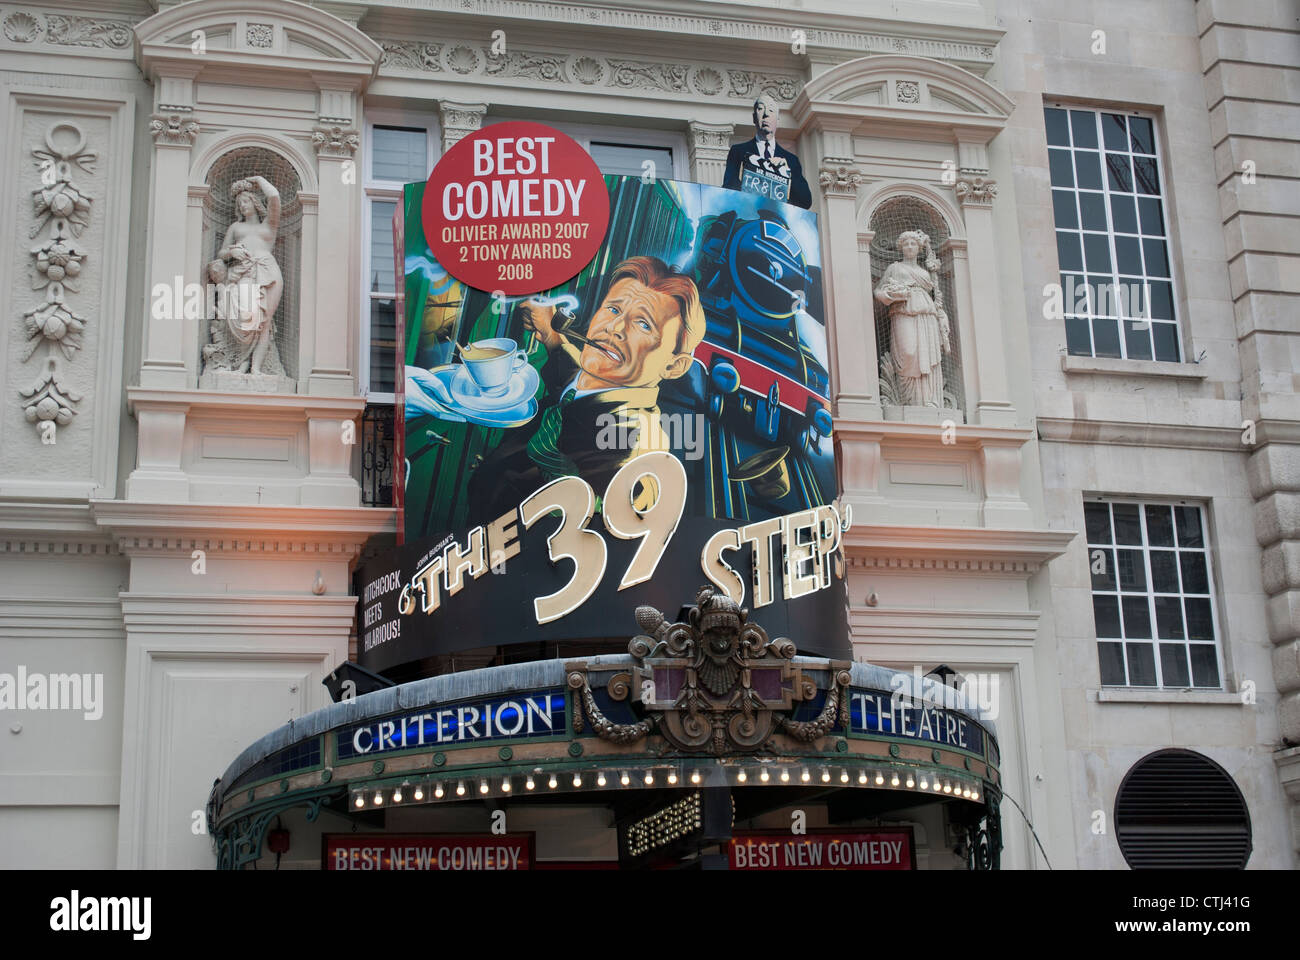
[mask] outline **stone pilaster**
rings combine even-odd
[[[827,323],[832,333],[830,342],[832,385],[836,417],[860,420],[878,420],[881,416],[875,370],[856,360],[875,353],[874,342],[868,352],[867,340],[874,340],[874,323],[869,300],[864,304],[861,257],[857,221],[858,190],[867,180],[852,158],[824,157],[819,165],[818,180],[821,190],[821,228],[823,252],[823,277],[828,286]],[[870,284],[869,263],[866,284]]]
[[[690,121],[689,157],[692,180],[720,187],[724,180],[726,160],[734,133],[734,124],[715,124]]]
[[[1016,414],[1011,402],[1004,354],[1001,346],[1005,343],[992,210],[997,193],[997,182],[983,175],[983,171],[961,168],[953,188],[961,207],[967,235],[968,262],[974,338],[963,344],[963,349],[974,353],[976,378],[972,422],[992,426],[1014,427]],[[971,405],[971,384],[967,384],[967,406]]]
[[[355,383],[349,363],[349,322],[351,298],[351,272],[345,267],[351,262],[352,238],[355,234],[354,196],[357,179],[354,156],[361,140],[357,131],[336,125],[313,128],[312,141],[318,158],[319,192],[317,207],[315,294],[316,310],[313,318],[311,368],[307,380],[307,392],[315,395],[350,396],[355,392]]]
[[[189,106],[172,104],[150,118],[148,126],[154,142],[150,210],[159,211],[152,220],[150,233],[148,287],[151,292],[160,285],[168,290],[187,281],[188,256],[186,232],[191,150],[200,132],[200,126]],[[143,357],[140,378],[141,386],[162,388],[183,389],[189,384],[184,352],[184,320],[182,316],[155,316],[152,310],[146,308]],[[175,302],[174,294],[167,302]]]

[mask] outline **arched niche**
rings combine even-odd
[[[897,239],[906,231],[920,231],[928,240],[927,247],[921,251],[917,263],[935,283],[935,291],[927,295],[948,318],[947,352],[940,348],[941,389],[937,401],[929,405],[939,407],[941,411],[964,411],[966,407],[961,360],[962,348],[960,332],[961,309],[954,285],[950,226],[940,212],[929,202],[912,194],[897,191],[875,206],[868,220],[869,257],[872,292],[880,288],[891,266],[904,260]],[[907,351],[916,347],[911,341],[918,333],[922,342],[940,338],[937,318],[919,317],[909,321],[911,332],[895,331],[890,306],[873,297],[874,318],[879,366],[880,401],[887,418],[902,418],[901,407],[923,405],[911,397],[899,371],[907,366]]]
[[[203,201],[200,275],[209,286],[205,300],[209,322],[199,341],[204,348],[200,387],[261,392],[291,392],[298,375],[303,223],[302,184],[297,169],[283,154],[255,144],[230,147],[215,158],[204,175],[205,195]],[[236,362],[231,370],[226,348],[239,352],[223,322],[222,311],[230,309],[230,302],[219,288],[222,270],[212,271],[232,224],[241,220],[232,186],[262,176],[280,195],[280,222],[270,253],[280,274],[279,300],[272,318],[272,336],[261,378],[243,377]],[[225,268],[233,278],[236,259],[226,258]],[[265,221],[265,210],[258,210],[259,217]],[[259,203],[267,203],[258,193]]]

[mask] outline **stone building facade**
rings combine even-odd
[[[1300,26],[1290,3],[1186,0],[811,2],[798,9],[703,3],[569,4],[537,0],[188,0],[0,2],[4,137],[0,181],[16,214],[0,240],[0,517],[0,673],[102,675],[101,711],[8,710],[0,751],[0,858],[5,866],[206,867],[214,863],[201,812],[214,778],[253,739],[329,702],[321,679],[355,652],[355,564],[394,535],[393,466],[384,440],[393,387],[393,266],[388,224],[401,183],[420,178],[464,134],[500,120],[537,119],[574,135],[605,169],[721,184],[728,145],[751,135],[750,105],[761,94],[781,105],[780,140],[804,160],[820,222],[842,497],[856,519],[846,541],[854,655],[907,672],[946,663],[995,695],[1002,759],[1004,868],[1123,867],[1133,851],[1120,802],[1135,769],[1160,750],[1196,755],[1230,779],[1244,808],[1254,867],[1294,868],[1300,841],[1300,338],[1295,176],[1300,167]],[[891,374],[889,321],[872,296],[904,230],[926,231],[952,327],[941,404],[908,406]],[[261,374],[230,369],[203,288],[246,201],[276,209],[272,253],[281,275],[273,355]],[[934,869],[961,866],[941,817],[916,821],[919,860]],[[546,827],[558,859],[573,859],[595,814],[577,807]],[[296,836],[289,863],[318,864],[319,845]],[[1095,300],[1099,285],[1140,299],[1108,306]]]

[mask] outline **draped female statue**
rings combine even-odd
[[[254,176],[234,181],[230,188],[238,216],[230,225],[216,260],[209,265],[209,279],[217,288],[212,348],[204,351],[212,368],[252,374],[281,374],[283,370],[273,343],[274,319],[284,288],[283,276],[272,252],[280,224],[281,205],[279,192],[262,176]]]
[[[928,235],[918,229],[899,233],[896,243],[904,258],[889,265],[874,292],[875,298],[889,308],[891,324],[889,361],[892,365],[901,405],[943,407],[944,378],[941,367],[942,355],[951,352],[949,321],[943,307],[942,292],[937,279],[938,261],[933,252]],[[917,261],[924,251],[926,258],[922,267]]]

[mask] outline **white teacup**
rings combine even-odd
[[[515,340],[508,338],[495,338],[477,341],[461,349],[461,357],[470,377],[484,394],[491,396],[499,396],[505,392],[514,373],[527,364],[527,353],[519,349]]]

